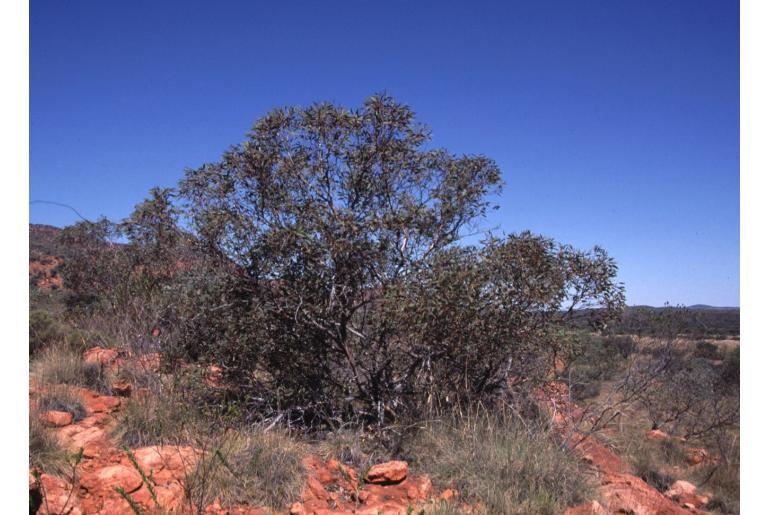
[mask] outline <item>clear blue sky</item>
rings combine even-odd
[[[422,1],[128,2],[37,0],[30,3],[30,197],[72,204],[88,218],[126,216],[152,185],[173,186],[185,169],[218,159],[228,146],[241,141],[253,122],[272,107],[326,100],[357,107],[370,93],[385,91],[411,106],[434,131],[434,143],[457,153],[482,153],[498,161],[507,186],[489,223],[509,232],[529,229],[584,248],[599,244],[617,259],[630,304],[739,304],[739,1],[733,0],[458,2]],[[63,226],[77,220],[68,210],[51,206],[30,205],[30,222]]]

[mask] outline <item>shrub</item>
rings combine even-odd
[[[740,347],[738,345],[728,353],[724,362],[721,374],[721,379],[727,384],[733,386],[740,386]]]
[[[675,480],[667,471],[687,466],[685,453],[681,443],[674,440],[652,441],[637,432],[632,432],[624,437],[631,440],[623,443],[629,456],[629,461],[633,468],[635,474],[660,492],[668,490]]]
[[[487,196],[498,191],[500,180],[497,164],[483,156],[454,156],[445,150],[427,148],[429,131],[415,121],[413,111],[386,96],[374,96],[356,111],[326,104],[275,110],[256,123],[246,142],[227,151],[221,161],[188,171],[180,189],[190,221],[206,254],[206,265],[176,289],[176,298],[187,298],[167,318],[177,317],[183,327],[181,341],[166,352],[189,360],[204,359],[224,367],[226,381],[241,388],[243,397],[263,399],[259,409],[289,410],[296,421],[331,425],[358,417],[383,425],[390,418],[418,413],[441,393],[452,402],[482,398],[502,391],[508,373],[526,373],[543,363],[539,356],[554,343],[549,330],[564,306],[609,308],[601,313],[614,315],[622,304],[622,288],[614,282],[616,266],[601,248],[585,253],[529,233],[488,239],[481,248],[460,248],[461,231],[482,219],[490,205]]]
[[[626,359],[630,357],[633,353],[637,351],[637,345],[636,341],[633,337],[629,336],[612,335],[607,337],[605,341],[607,346],[613,349],[621,356]]]
[[[417,122],[411,109],[382,94],[367,100],[360,109],[348,109],[324,103],[305,108],[277,109],[257,122],[243,144],[230,148],[218,162],[187,171],[178,191],[156,188],[123,222],[82,222],[63,231],[59,242],[68,250],[63,270],[65,281],[80,299],[99,299],[83,307],[89,318],[102,311],[173,329],[161,341],[167,364],[178,365],[181,361],[215,363],[223,369],[224,381],[243,403],[243,412],[266,416],[284,412],[292,424],[335,426],[357,420],[382,426],[396,418],[418,417],[438,404],[451,405],[495,398],[506,390],[509,376],[528,377],[532,383],[547,379],[549,360],[560,351],[555,326],[570,323],[575,310],[591,311],[592,324],[601,327],[621,310],[624,297],[615,263],[601,247],[584,252],[528,232],[487,239],[477,247],[460,246],[464,231],[477,227],[490,207],[489,196],[501,189],[498,165],[485,156],[452,154],[429,146],[429,130]]]
[[[636,361],[615,386],[615,390],[628,399],[636,400],[643,408],[651,423],[651,427],[689,438],[713,438],[724,441],[732,429],[738,426],[740,406],[738,388],[724,383],[721,379],[719,369],[707,359],[689,357],[677,348],[674,340],[656,347],[655,352],[641,360]]]
[[[343,427],[327,433],[318,444],[319,451],[325,458],[334,458],[359,470],[368,470],[371,466],[396,458],[383,441],[368,433],[362,428],[355,428]]]
[[[704,341],[698,341],[695,345],[695,349],[692,355],[697,358],[701,358],[713,360],[717,360],[722,358],[722,354],[718,346],[710,342]]]
[[[30,312],[29,327],[29,343],[30,357],[37,355],[49,347],[65,348],[77,352],[82,352],[86,349],[88,341],[95,336],[74,327],[73,323],[62,316],[43,309],[35,309]]]
[[[562,336],[562,347],[568,351],[566,355],[568,362],[564,377],[570,387],[572,397],[576,400],[583,400],[596,397],[600,393],[602,382],[612,379],[621,367],[624,360],[630,357],[636,349],[636,343],[631,337],[619,336],[603,336],[582,332],[578,332]]]
[[[41,310],[32,310],[29,315],[29,355],[31,356],[47,346],[58,340],[61,336],[57,323],[54,318],[49,312]]]
[[[702,486],[704,490],[712,492],[714,496],[704,508],[713,512],[725,514],[740,513],[740,448],[736,434],[731,440],[730,444],[721,452],[722,458],[719,463],[699,469],[693,482]]]

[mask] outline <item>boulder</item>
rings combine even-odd
[[[374,484],[387,484],[398,483],[406,479],[408,472],[408,464],[404,461],[391,461],[373,466],[367,473],[365,477],[366,482]]]
[[[709,452],[704,448],[687,447],[685,451],[688,464],[692,466],[699,465],[709,460]]]
[[[594,501],[589,502],[576,506],[568,508],[564,513],[564,515],[609,515],[610,512],[605,508],[597,501],[593,500]]]
[[[657,429],[653,429],[646,433],[646,437],[651,440],[661,441],[665,441],[671,438],[669,434],[663,431]]]
[[[104,366],[112,364],[119,358],[119,354],[117,350],[104,348],[96,346],[89,349],[84,353],[84,361],[88,364],[95,364]]]
[[[683,506],[690,505],[695,508],[699,508],[709,502],[708,496],[701,496],[697,494],[697,487],[691,483],[683,480],[679,480],[672,484],[672,486],[664,493],[667,497],[678,502]]]
[[[111,497],[116,488],[120,487],[127,493],[132,493],[139,489],[143,483],[142,479],[138,472],[133,468],[124,465],[116,464],[97,469],[83,476],[80,482],[80,486],[89,492],[93,496],[98,496]]]
[[[625,513],[667,515],[688,515],[689,511],[680,507],[678,503],[663,495],[638,477],[628,474],[603,474],[602,485],[599,490],[605,500],[605,505],[611,513]]]
[[[40,480],[41,485],[40,490],[43,495],[43,501],[38,511],[39,514],[56,515],[81,515],[83,512],[80,507],[75,493],[76,487],[63,479],[58,477],[46,474],[42,474]]]
[[[191,447],[166,445],[168,446],[153,446],[136,449],[132,451],[137,462],[146,475],[152,476],[157,485],[181,482],[194,469],[201,452]],[[131,465],[130,459],[126,456],[121,460],[126,466]]]
[[[72,424],[74,418],[72,413],[64,411],[51,410],[44,413],[40,416],[41,421],[46,425],[50,427],[63,427]]]
[[[114,393],[119,396],[126,397],[130,396],[132,391],[132,384],[125,380],[118,380],[111,383],[111,388]]]

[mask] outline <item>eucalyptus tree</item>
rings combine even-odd
[[[480,248],[460,245],[463,233],[477,230],[501,185],[500,170],[493,160],[481,155],[458,155],[430,146],[430,130],[416,121],[413,110],[387,96],[375,95],[354,110],[323,102],[306,108],[281,108],[259,119],[243,142],[226,151],[221,160],[187,171],[180,187],[187,217],[206,255],[209,270],[199,274],[179,299],[188,299],[188,330],[183,345],[187,355],[215,360],[224,370],[226,379],[254,399],[293,410],[307,417],[345,417],[361,414],[379,419],[421,404],[443,382],[449,396],[481,395],[500,388],[517,350],[538,340],[536,332],[552,321],[565,303],[594,301],[614,307],[623,294],[614,283],[615,265],[604,253],[581,254],[530,235],[490,241]],[[457,380],[464,373],[472,380]]]

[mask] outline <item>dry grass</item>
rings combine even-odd
[[[73,392],[65,385],[50,385],[37,396],[35,413],[38,414],[53,410],[67,412],[73,415],[73,420],[78,421],[86,417],[86,411],[81,397]]]
[[[441,421],[432,422],[416,433],[414,438],[407,447],[417,469],[430,475],[435,484],[442,488],[450,487],[458,489],[467,503],[474,504],[479,502],[491,513],[504,513],[549,514],[563,511],[568,506],[577,504],[588,498],[591,491],[580,460],[568,450],[555,443],[547,432],[541,429],[527,429],[518,421],[482,412],[461,416],[453,416]]]
[[[199,435],[207,432],[205,427],[213,425],[214,421],[207,422],[194,404],[189,403],[183,392],[174,385],[164,385],[159,382],[145,395],[132,397],[119,414],[119,421],[112,435],[122,444],[131,447],[140,447],[154,445],[195,445]]]
[[[243,503],[282,509],[291,501],[298,498],[304,483],[304,474],[301,463],[302,457],[307,451],[307,446],[281,431],[264,431],[259,428],[229,428],[227,420],[201,408],[195,392],[185,382],[169,384],[157,380],[146,396],[131,399],[122,411],[113,436],[124,446],[139,447],[164,444],[177,445],[189,445],[203,450],[203,455],[186,479],[187,501],[193,511],[199,511],[217,499],[225,506]]]
[[[102,367],[96,364],[88,364],[84,362],[81,355],[67,346],[51,346],[41,351],[38,357],[31,363],[30,368],[34,376],[39,383],[45,385],[59,385],[63,384],[86,387],[101,393],[108,394],[112,392],[109,383],[108,372]]]
[[[424,508],[424,512],[419,512],[427,515],[466,515],[467,511],[462,510],[458,503],[447,501],[440,501],[433,505],[430,505]]]
[[[685,451],[686,447],[705,447],[714,457],[719,455],[718,449],[714,446],[712,441],[690,441],[683,443],[676,440],[652,441],[645,436],[650,427],[650,421],[641,406],[629,406],[624,411],[622,416],[601,435],[614,450],[633,467],[634,473],[660,491],[665,491],[673,481],[683,479],[695,484],[701,493],[712,494],[712,500],[706,510],[716,513],[739,513],[740,509],[739,445],[738,431],[735,431],[735,439],[725,450],[724,461],[717,466],[709,466],[698,468],[688,467]],[[608,389],[605,383],[601,396],[606,394]]]
[[[343,427],[333,432],[326,434],[322,440],[316,444],[316,451],[326,459],[334,458],[360,471],[366,471],[373,465],[394,459],[405,458],[385,445],[382,440],[360,428],[352,427]]]
[[[44,427],[37,416],[34,415],[29,417],[29,468],[38,470],[53,474],[58,474],[63,470],[66,465],[66,453],[61,447],[58,441],[54,435]]]
[[[187,478],[188,494],[195,508],[200,509],[218,498],[224,507],[245,503],[254,506],[264,506],[276,509],[284,509],[293,501],[298,499],[304,484],[304,471],[301,458],[307,453],[307,446],[281,431],[248,430],[231,430],[222,435],[208,435],[204,445],[205,455],[196,468]]]

